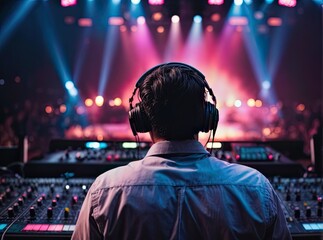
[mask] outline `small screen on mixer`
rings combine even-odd
[[[273,160],[273,155],[263,146],[238,146],[240,147],[236,147],[236,156],[235,156],[238,161],[269,161]]]
[[[90,149],[104,149],[108,147],[108,144],[105,142],[86,142],[85,144],[85,148]]]

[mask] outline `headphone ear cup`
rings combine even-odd
[[[131,128],[132,131],[134,135],[137,135],[138,132],[143,133],[151,131],[151,126],[147,116],[145,112],[142,108],[140,103],[137,103],[135,107],[129,111],[129,120]]]
[[[207,132],[211,130],[216,131],[219,119],[218,110],[215,106],[215,105],[209,102],[206,102],[205,105],[204,118],[204,122],[203,120],[204,126],[203,124],[201,132]]]

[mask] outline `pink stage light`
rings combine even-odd
[[[220,5],[224,4],[224,0],[208,0],[208,4],[211,5]]]
[[[279,0],[278,3],[280,5],[288,7],[295,7],[297,3],[297,0]]]
[[[80,18],[78,21],[79,26],[84,27],[88,27],[92,26],[92,19],[88,18]]]
[[[77,4],[77,0],[61,0],[61,6],[66,7],[72,6]]]
[[[151,5],[163,5],[164,4],[164,0],[150,0],[147,2]]]

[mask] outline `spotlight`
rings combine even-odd
[[[152,18],[152,20],[156,21],[160,21],[162,19],[163,15],[161,12],[155,12],[157,13],[153,13]]]
[[[135,5],[137,5],[142,1],[140,0],[131,0],[131,3]]]
[[[193,19],[195,23],[201,23],[202,21],[202,17],[199,15],[194,16],[194,19]]]
[[[262,88],[267,90],[270,89],[271,85],[272,84],[268,81],[264,81],[262,84]]]
[[[242,104],[241,100],[235,100],[234,105],[234,106],[238,108],[242,106]]]
[[[222,5],[224,2],[224,0],[208,0],[208,4],[211,5]]]
[[[144,23],[146,22],[145,17],[141,16],[140,16],[137,18],[137,23],[140,25],[146,24]]]
[[[49,114],[53,112],[53,108],[52,107],[48,105],[48,106],[45,107],[45,111],[48,115]]]
[[[72,6],[77,4],[77,0],[61,0],[61,6],[66,7]]]
[[[295,7],[297,3],[297,1],[295,0],[278,0],[278,4],[283,6],[290,7]]]
[[[244,0],[234,0],[234,4],[237,6],[238,6],[242,5],[243,1]]]
[[[114,101],[114,105],[116,106],[120,106],[122,104],[122,100],[119,98],[115,98]]]
[[[98,107],[99,107],[103,106],[104,102],[104,98],[102,96],[98,96],[95,98],[95,102]]]
[[[148,3],[151,5],[163,5],[164,4],[164,0],[148,0]]]
[[[93,100],[89,98],[87,98],[87,100],[86,98],[84,102],[85,106],[90,107],[93,105]]]
[[[158,28],[157,26],[157,32],[159,33],[163,33],[165,30],[163,26],[159,26]]]
[[[180,21],[180,17],[178,15],[174,15],[174,17],[173,15],[171,19],[172,23],[178,23]]]

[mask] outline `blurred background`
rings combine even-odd
[[[217,98],[217,106],[220,112],[220,119],[216,140],[246,140],[250,141],[285,140],[303,141],[303,153],[308,156],[310,139],[321,128],[322,120],[322,0],[149,0],[0,0],[0,147],[17,146],[22,139],[28,142],[28,159],[36,158],[47,152],[51,139],[88,139],[101,141],[134,140],[128,122],[129,98],[139,77],[148,69],[163,62],[176,61],[190,64],[200,70],[206,77]],[[200,134],[201,141],[208,138],[209,134]],[[148,140],[147,135],[141,134],[140,139]]]

